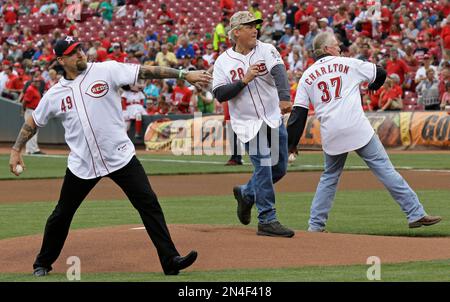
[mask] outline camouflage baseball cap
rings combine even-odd
[[[252,23],[260,24],[263,23],[263,20],[259,18],[255,18],[255,17],[251,12],[247,11],[240,11],[233,14],[230,20],[230,29],[234,29],[240,25],[242,25]]]

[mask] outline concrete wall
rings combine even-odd
[[[0,142],[9,142],[13,143],[16,139],[19,132],[24,122],[24,118],[21,115],[22,106],[18,103],[0,97]],[[51,119],[47,125],[39,130],[38,137],[38,143],[47,144],[65,144],[64,135],[64,129],[59,119]],[[154,116],[143,116],[143,131],[142,136],[150,123],[160,118],[179,119],[188,119],[193,118],[193,115],[175,115],[161,116],[158,115]],[[144,144],[143,139],[137,140],[134,137],[134,123],[132,123],[131,128],[129,132],[129,136],[134,143],[140,145]]]
[[[0,98],[0,142],[14,142],[24,122],[24,118],[21,114],[22,108],[21,104],[2,98]],[[49,122],[47,126],[39,130],[38,139],[38,143],[55,144],[64,144],[64,130],[59,119],[54,119]]]

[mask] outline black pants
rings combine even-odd
[[[120,186],[139,213],[149,236],[157,250],[162,267],[166,269],[173,257],[179,255],[170,236],[162,210],[156,196],[151,187],[146,174],[141,164],[137,158],[133,156],[129,163],[124,167],[112,173],[107,176]],[[34,268],[39,267],[45,267],[51,270],[51,266],[56,260],[60,254],[69,231],[70,224],[75,213],[81,203],[102,177],[91,179],[80,179],[67,168],[60,195],[60,198],[56,207],[48,219],[46,224],[42,246],[33,266]]]
[[[231,127],[231,123],[225,123],[226,131],[225,136],[226,134],[226,139],[228,140],[229,146],[233,148],[230,160],[234,160],[238,162],[242,162],[242,154],[243,152],[240,147],[240,142],[238,139],[236,134]]]

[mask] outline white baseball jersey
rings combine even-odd
[[[367,81],[371,84],[376,78],[376,65],[371,63],[352,58],[327,56],[318,60],[304,72],[299,82],[295,99],[294,106],[309,108],[309,101],[313,104],[316,116],[320,122],[321,139],[323,150],[330,155],[340,154],[361,148],[369,142],[374,133],[373,129],[362,108],[359,87],[360,83]]]
[[[280,126],[281,120],[281,113],[279,107],[279,98],[275,82],[270,72],[275,65],[284,64],[280,55],[273,45],[257,41],[256,47],[249,53],[246,56],[236,52],[231,48],[221,54],[215,62],[213,74],[213,90],[218,87],[232,83],[243,78],[247,71],[250,65],[258,64],[259,68],[259,75],[252,81],[235,97],[229,101],[229,109],[232,128],[240,140],[245,143],[255,137],[264,122],[272,128],[276,128]]]
[[[144,107],[143,106],[145,98],[145,95],[140,91],[137,92],[133,91],[124,91],[121,96],[121,97],[125,99],[126,105],[126,110],[124,114],[124,116],[125,120],[134,119],[135,119],[138,114],[142,115],[146,115],[147,113]]]
[[[65,129],[65,139],[71,151],[68,160],[68,169],[79,178],[88,179],[104,176],[125,166],[131,159],[135,152],[134,146],[127,135],[125,123],[123,118],[121,100],[118,90],[121,85],[135,85],[138,76],[140,65],[118,63],[114,60],[101,63],[88,63],[87,69],[74,80],[67,80],[63,78],[48,90],[33,113],[33,118],[38,128],[46,125],[49,119],[55,117],[60,118]]]

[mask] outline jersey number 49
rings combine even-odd
[[[61,110],[62,112],[66,112],[66,110],[70,110],[73,106],[72,100],[70,96],[67,96],[64,100],[64,97],[61,102]]]

